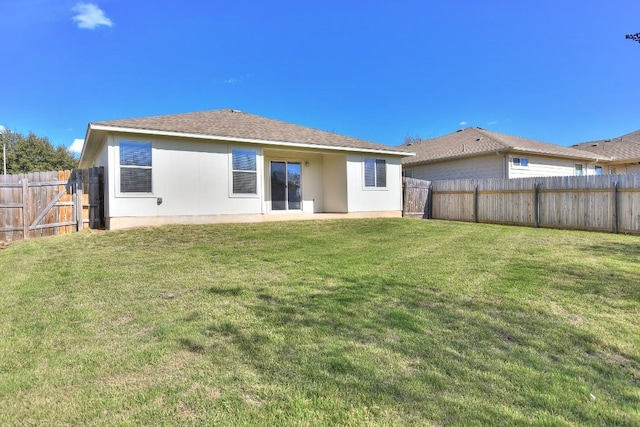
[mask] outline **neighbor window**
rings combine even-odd
[[[382,159],[366,158],[364,160],[364,169],[365,187],[386,187],[386,160]]]
[[[595,166],[595,175],[602,175],[602,167],[600,166]]]
[[[583,165],[581,164],[575,164],[575,175],[578,176],[582,176],[584,175],[583,170]]]
[[[119,151],[120,157],[119,161],[120,169],[120,193],[152,193],[152,146],[150,142],[127,141],[119,141]]]
[[[405,170],[402,172],[402,176],[408,178],[413,178],[413,170],[411,169],[407,170]]]
[[[232,149],[232,166],[233,194],[257,194],[257,154],[255,150],[249,149]]]
[[[524,167],[528,167],[528,158],[526,158],[514,157],[512,160],[513,166]]]

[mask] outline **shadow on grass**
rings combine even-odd
[[[307,294],[274,295],[262,289],[248,307],[264,326],[265,333],[227,323],[208,325],[209,336],[222,336],[243,355],[242,359],[267,381],[300,384],[311,399],[330,394],[348,406],[380,406],[413,413],[412,417],[421,422],[492,424],[498,419],[507,425],[533,419],[544,422],[631,424],[632,418],[623,411],[593,412],[589,392],[608,396],[612,402],[630,407],[638,382],[638,362],[628,354],[618,354],[595,335],[542,310],[535,311],[519,306],[521,299],[489,295],[476,298],[373,276],[362,278],[327,276],[326,280],[336,285]],[[197,353],[205,351],[204,347],[185,339],[182,346]]]
[[[615,242],[608,242],[600,244],[581,246],[579,250],[592,254],[601,255],[604,257],[618,257],[628,261],[640,261],[640,237],[634,237],[634,239],[629,241],[629,243]]]

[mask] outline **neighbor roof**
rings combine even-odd
[[[148,117],[94,122],[90,123],[85,140],[85,147],[91,143],[90,138],[91,131],[114,131],[184,137],[227,140],[240,142],[263,143],[271,143],[275,145],[289,145],[335,149],[341,149],[349,151],[365,151],[408,156],[413,155],[406,147],[392,147],[368,141],[267,118],[230,109]],[[86,155],[84,149],[81,158]]]
[[[415,157],[402,159],[403,165],[409,165],[436,162],[455,158],[476,156],[496,152],[518,152],[530,154],[537,154],[580,159],[595,159],[603,157],[594,154],[568,147],[560,146],[530,139],[508,135],[475,127],[469,127],[437,138],[422,140],[405,146],[416,153]]]
[[[574,148],[595,154],[612,158],[612,162],[636,161],[640,161],[640,130],[633,132],[617,138],[586,142],[573,145]]]

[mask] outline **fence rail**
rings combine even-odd
[[[618,233],[640,233],[640,175],[630,174],[628,175],[612,175],[573,177],[543,177],[501,180],[497,179],[477,180],[452,180],[431,182],[431,218],[476,222],[521,225],[541,227],[602,231]]]
[[[82,229],[86,223],[91,228],[102,228],[104,224],[103,168],[92,168],[61,171],[43,172],[15,175],[0,175],[0,241],[10,241],[77,231]]]

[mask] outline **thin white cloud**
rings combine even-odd
[[[493,125],[498,124],[498,121],[492,121],[487,123],[489,124],[487,125]]]
[[[468,124],[469,123],[465,121],[461,121],[459,124],[460,126],[464,126]]]
[[[84,143],[84,139],[74,139],[74,140],[70,147],[69,146],[69,151],[73,153],[81,153]]]
[[[78,28],[85,29],[94,29],[101,26],[113,27],[113,23],[106,15],[103,10],[96,5],[91,3],[77,3],[71,10],[77,14],[73,16],[73,21],[77,22]]]
[[[241,83],[251,78],[253,74],[246,74],[241,76],[235,77],[231,77],[225,80],[224,81],[225,84],[229,84],[233,85]]]

